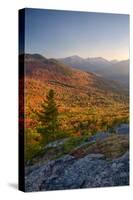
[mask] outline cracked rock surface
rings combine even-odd
[[[25,186],[27,192],[35,191],[50,190],[72,189],[81,188],[101,187],[108,186],[112,186],[129,185],[129,154],[127,151],[124,155],[118,158],[111,161],[105,159],[104,155],[100,154],[89,154],[82,158],[76,159],[74,156],[66,155],[62,158],[51,161],[44,165],[36,166],[28,172],[25,178],[26,185]]]

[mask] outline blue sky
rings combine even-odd
[[[78,55],[85,58],[90,57],[103,57],[110,60],[115,59],[121,60],[129,58],[129,15],[115,14],[94,13],[84,12],[60,11],[54,10],[32,9],[26,9],[25,22],[25,53],[39,53],[47,57],[51,57],[58,58],[65,57],[73,55]]]

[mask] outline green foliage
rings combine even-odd
[[[79,145],[86,141],[86,139],[89,137],[82,137],[84,136],[76,137],[78,136],[74,136],[72,137],[62,145],[62,149],[60,153],[57,155],[55,156],[58,157],[59,157],[65,154],[71,153],[71,151]]]
[[[56,135],[58,128],[58,111],[57,106],[55,102],[54,95],[54,90],[51,89],[48,94],[47,96],[47,100],[42,103],[42,110],[38,115],[39,120],[41,123],[41,127],[42,125],[41,130],[39,127],[38,130],[41,134],[46,136],[47,138],[49,137],[55,139],[56,139]],[[53,136],[50,136],[51,135]]]
[[[56,138],[56,140],[68,137],[69,136],[68,132],[67,132],[63,130],[59,130],[59,129],[54,132],[54,134],[51,133],[53,132],[51,132],[46,128],[41,126],[37,128],[37,130],[42,136],[42,138],[40,143],[43,147],[44,146],[50,142],[54,141]]]
[[[39,132],[38,134],[35,130],[27,129],[25,131],[25,162],[29,161],[38,154],[41,150],[40,142],[41,138]]]
[[[71,137],[70,141],[66,142],[62,147],[62,149],[60,152],[56,152],[52,149],[54,155],[57,156],[63,155],[70,152],[79,145],[80,145],[85,138],[90,136],[98,132],[108,131],[109,132],[115,133],[115,129],[119,124],[124,123],[129,123],[129,105],[127,97],[123,98],[118,92],[108,91],[108,87],[104,90],[98,89],[101,88],[106,87],[105,84],[100,86],[100,83],[98,83],[98,87],[93,88],[93,87],[88,88],[84,78],[75,77],[75,79],[71,82],[70,80],[66,81],[64,79],[55,79],[53,76],[53,80],[49,80],[49,84],[44,84],[43,81],[32,79],[26,80],[26,96],[25,94],[26,110],[25,117],[31,122],[27,125],[26,123],[26,141],[25,150],[26,160],[31,160],[39,154],[44,153],[42,149],[48,143],[62,138]],[[56,97],[55,95],[54,91],[56,91]],[[44,97],[47,100],[43,100]],[[51,62],[56,62],[52,60]],[[56,72],[58,71],[56,67]],[[77,79],[77,83],[75,82]]]

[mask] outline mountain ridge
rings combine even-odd
[[[117,61],[118,60],[108,61],[107,59],[100,57],[85,58],[85,59],[78,56],[72,56],[68,57],[59,59],[59,61],[71,66],[74,68],[83,70],[98,74],[103,77],[105,77],[111,80],[115,80],[120,82],[124,86],[128,87],[129,85],[129,59],[125,60]]]
[[[108,80],[108,79],[104,77],[100,77],[95,74],[96,73],[90,72],[86,72],[79,69],[72,68],[72,67],[65,64],[63,64],[58,60],[52,58],[48,59],[47,58],[42,56],[43,55],[35,54],[25,54],[25,63],[26,75],[37,77],[45,80],[57,82],[62,82],[63,84],[70,85],[75,85],[75,87],[81,86],[85,88],[85,84],[89,86],[88,80],[89,82],[90,80],[91,86],[95,83],[94,88],[96,84],[98,88],[101,85],[106,88],[106,86],[110,88],[115,88],[122,89],[122,88],[119,83],[118,83],[113,80]],[[100,83],[99,85],[96,83]],[[83,81],[83,85],[82,83]]]

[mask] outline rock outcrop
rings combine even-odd
[[[129,133],[129,126],[125,124],[121,124],[121,125],[115,128],[116,132],[112,137],[110,132],[103,133],[98,133],[88,139],[80,145],[75,148],[72,153],[65,155],[60,158],[53,160],[46,159],[46,157],[36,164],[29,166],[25,167],[25,191],[29,192],[36,191],[58,190],[65,189],[88,188],[99,187],[120,186],[125,185],[129,185],[129,155],[128,151]],[[69,140],[69,138],[53,142],[48,144],[45,148],[54,148],[61,151],[65,142]],[[86,145],[90,145],[93,144],[92,152],[90,154],[90,149],[85,149]],[[101,153],[95,152],[97,147],[99,152]],[[108,154],[110,156],[108,159]],[[108,153],[105,151],[109,151]]]
[[[51,161],[44,165],[36,166],[27,172],[25,179],[26,185],[25,187],[27,192],[35,191],[50,190],[72,189],[81,188],[103,187],[112,186],[129,185],[129,154],[127,151],[122,157],[115,159],[111,161],[107,160],[102,154],[89,154],[83,158],[77,159],[74,156],[66,155],[62,158]]]

